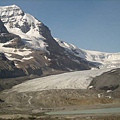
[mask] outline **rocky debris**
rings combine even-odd
[[[120,97],[114,97],[114,99],[112,95],[112,98],[104,97],[106,96],[99,98],[98,96],[99,92],[86,90],[54,90],[34,92],[26,92],[18,93],[11,90],[5,92],[3,92],[0,94],[0,98],[1,98],[7,103],[11,104],[20,108],[24,107],[28,108],[33,107],[36,109],[45,108],[49,108],[62,107],[66,106],[83,105],[91,105],[100,104],[119,103],[119,99]],[[105,95],[104,92],[103,94]]]
[[[114,91],[120,91],[120,68],[116,68],[118,69],[114,69],[110,71],[106,72],[101,75],[94,78],[93,79],[93,80],[90,84],[90,86],[93,86],[93,89],[107,91],[105,92],[109,91],[113,92]]]
[[[12,120],[118,120],[120,119],[120,115],[82,115],[84,116],[77,115],[73,115],[67,116],[69,115],[63,116],[47,116],[43,114],[45,113],[40,113],[37,115],[27,115],[27,114],[25,115],[21,114],[7,115],[2,115],[0,116],[1,120],[9,120],[7,119]]]
[[[15,92],[10,89],[8,90],[6,90],[0,93],[0,99],[4,101],[0,105],[0,113],[11,114],[11,113],[18,114],[31,114],[39,116],[39,115],[43,117],[45,115],[44,112],[51,111],[59,110],[63,110],[68,109],[68,110],[87,109],[91,109],[91,107],[94,108],[113,107],[118,107],[120,102],[120,94],[119,92],[119,97],[115,97],[109,98],[105,96],[100,98],[99,99],[98,94],[101,94],[101,91],[87,90],[75,90],[71,89],[67,90],[49,90],[45,91],[27,92],[23,92],[19,93]],[[105,95],[105,93],[102,94]],[[94,117],[90,117],[93,118],[94,118]],[[97,120],[97,117],[95,117],[96,118]],[[73,120],[72,118],[71,120]]]

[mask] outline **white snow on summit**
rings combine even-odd
[[[31,15],[27,13],[24,13],[19,7],[15,5],[10,5],[12,6],[6,6],[0,7],[0,13],[1,19],[4,23],[5,26],[9,32],[20,36],[26,44],[26,46],[28,46],[35,49],[39,49],[42,50],[47,51],[46,49],[47,45],[44,41],[45,39],[40,33],[40,28],[42,24],[41,22],[36,19]]]

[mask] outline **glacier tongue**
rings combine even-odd
[[[89,70],[73,72],[66,73],[57,75],[53,75],[46,77],[39,78],[31,80],[28,81],[15,86],[11,89],[11,91],[24,92],[29,92],[38,91],[54,89],[87,89],[89,85],[93,78],[94,77],[95,77],[102,74],[103,73],[112,69],[99,69],[97,70]]]

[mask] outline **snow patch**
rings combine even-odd
[[[22,60],[29,60],[33,58],[32,56],[28,57],[24,57]]]

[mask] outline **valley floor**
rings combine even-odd
[[[100,98],[98,97],[99,91],[87,90],[49,90],[45,91],[42,91],[26,93],[15,93],[15,92],[7,94],[7,91],[1,92],[0,96],[1,96],[2,100],[5,100],[2,102],[1,100],[0,105],[0,120],[8,120],[6,119],[13,120],[60,120],[119,120],[120,118],[120,114],[116,113],[110,114],[109,113],[105,114],[90,114],[72,115],[46,115],[45,113],[50,111],[58,111],[63,110],[61,111],[78,110],[86,110],[90,109],[107,108],[112,108],[119,107],[120,109],[120,97],[117,93],[113,93],[111,94],[112,98],[107,98],[105,97],[106,93],[103,93],[104,97]]]
[[[42,113],[32,114],[13,114],[15,113],[9,114],[0,114],[0,120],[120,120],[120,115],[119,113],[111,114],[89,114],[73,115],[45,115],[45,114],[41,112]],[[82,109],[87,110],[89,108],[90,110],[90,108],[94,109],[95,107],[99,108],[98,107],[102,108],[103,107],[109,107],[112,105],[107,105],[103,106],[104,105],[100,106],[82,106],[81,110]],[[68,108],[72,109],[74,108],[75,110],[75,105],[74,107],[64,108],[66,109],[70,109]],[[76,108],[77,109],[78,109],[78,105]]]

